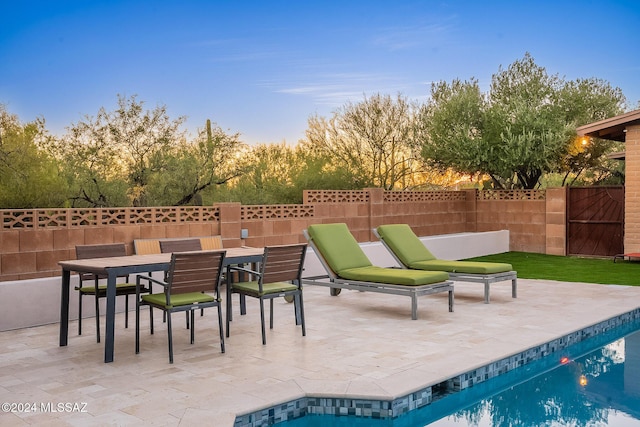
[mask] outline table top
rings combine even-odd
[[[116,268],[155,265],[169,264],[171,257],[171,253],[165,253],[161,254],[137,255],[118,257],[92,258],[77,260],[60,261],[58,264],[65,270],[88,272],[105,272],[109,268]],[[231,248],[220,249],[226,251],[226,260],[233,261],[239,258],[249,257],[249,258],[261,256],[264,252],[264,248],[244,247]]]

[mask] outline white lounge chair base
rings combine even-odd
[[[327,275],[302,278],[302,283],[308,285],[323,286],[331,288],[331,295],[336,295],[340,292],[333,291],[344,289],[388,294],[409,296],[411,299],[411,310],[412,320],[417,320],[417,310],[418,304],[416,299],[420,296],[443,292],[448,292],[449,312],[454,312],[454,287],[452,282],[448,281],[432,284],[411,286],[403,285],[398,285],[348,280],[338,278],[332,279]]]

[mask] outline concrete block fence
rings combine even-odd
[[[564,188],[542,190],[478,191],[474,190],[450,191],[405,192],[370,189],[355,191],[305,190],[303,203],[299,205],[242,205],[238,203],[223,203],[205,207],[167,207],[0,210],[0,281],[18,281],[60,276],[58,261],[75,258],[75,245],[124,242],[130,255],[134,253],[133,240],[143,238],[192,237],[221,234],[224,247],[257,246],[304,242],[302,230],[314,223],[346,222],[359,243],[376,241],[370,229],[382,224],[407,222],[420,237],[505,230],[509,232],[508,250],[564,255],[566,244],[566,193]]]

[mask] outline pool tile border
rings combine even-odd
[[[631,311],[614,317],[513,355],[504,358],[484,366],[455,376],[439,384],[435,384],[390,401],[362,399],[316,397],[308,396],[236,417],[233,427],[262,427],[297,418],[310,414],[337,415],[348,415],[373,418],[395,418],[408,412],[428,405],[436,399],[455,393],[503,374],[593,337],[603,334],[615,328],[640,320],[640,307]]]

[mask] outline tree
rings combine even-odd
[[[455,80],[450,84],[442,82],[432,84],[430,100],[422,112],[421,126],[422,154],[428,163],[441,169],[451,168],[460,173],[489,175],[495,188],[535,188],[544,174],[565,170],[575,174],[588,165],[579,155],[590,147],[575,146],[575,128],[596,117],[616,115],[624,104],[624,98],[619,89],[613,89],[603,81],[594,79],[566,82],[556,75],[548,75],[544,68],[537,65],[528,52],[523,59],[516,61],[505,70],[501,69],[493,75],[490,92],[484,96],[480,91],[476,80],[465,81]]]
[[[358,103],[349,103],[344,107],[336,111],[331,119],[313,116],[309,119],[306,134],[307,143],[333,158],[335,164],[346,172],[354,180],[353,185],[358,188],[373,186],[381,187],[388,190],[396,188],[407,188],[402,184],[407,182],[407,178],[424,169],[424,164],[419,154],[418,143],[415,137],[415,117],[419,107],[415,104],[408,102],[406,98],[399,95],[393,100],[391,96],[377,94]]]
[[[292,171],[297,167],[296,148],[284,143],[280,144],[258,144],[249,148],[243,153],[244,169],[245,174],[231,182],[227,189],[228,191],[227,197],[235,201],[239,201],[244,204],[267,204],[300,203],[302,198],[302,191],[298,191],[292,180]]]
[[[165,106],[158,106],[152,110],[144,110],[144,103],[136,101],[136,96],[128,98],[118,95],[118,108],[112,112],[107,112],[104,107],[100,109],[95,119],[89,116],[69,128],[69,132],[58,146],[58,155],[65,159],[70,166],[69,173],[75,183],[75,193],[71,198],[74,204],[86,204],[90,206],[125,206],[131,204],[138,206],[146,206],[148,186],[152,175],[164,169],[176,144],[184,139],[184,132],[179,129],[185,118],[170,119]]]
[[[246,148],[239,138],[239,134],[227,134],[218,126],[212,127],[211,121],[207,120],[205,129],[199,130],[195,142],[183,142],[178,145],[160,172],[151,176],[147,193],[149,201],[155,205],[203,205],[203,197],[211,193],[212,187],[217,187],[244,174],[246,166],[240,154]]]
[[[565,121],[572,123],[576,127],[601,120],[621,114],[624,110],[625,98],[620,88],[614,88],[606,81],[600,79],[590,78],[566,82],[560,95],[561,109],[566,112]],[[610,160],[606,155],[614,151],[623,151],[623,143],[597,138],[580,138],[576,136],[571,140],[568,152],[560,165],[558,172],[564,175],[562,185],[575,182],[580,176],[586,173],[590,175],[593,182],[622,183],[623,174],[619,162]]]
[[[295,146],[293,154],[293,161],[290,171],[290,177],[298,198],[298,203],[302,203],[302,195],[304,190],[334,189],[345,190],[358,189],[363,187],[356,186],[357,179],[351,174],[350,170],[341,167],[339,163],[335,162],[335,158],[330,153],[325,150],[320,149],[307,141],[301,141]]]
[[[46,141],[51,137],[46,130],[44,118],[22,124],[17,116],[9,113],[4,105],[0,104],[0,180],[2,184],[0,188],[0,208],[19,208],[58,207],[63,205],[66,197],[66,185],[59,173],[58,164],[54,158],[48,154],[44,148]]]
[[[420,138],[422,142],[422,154],[429,165],[443,172],[450,168],[462,173],[470,174],[481,173],[490,174],[490,161],[489,154],[480,143],[484,124],[485,97],[481,92],[477,80],[463,81],[456,79],[450,84],[443,82],[433,83],[431,87],[431,97],[428,103],[422,107],[421,117],[417,122]]]

